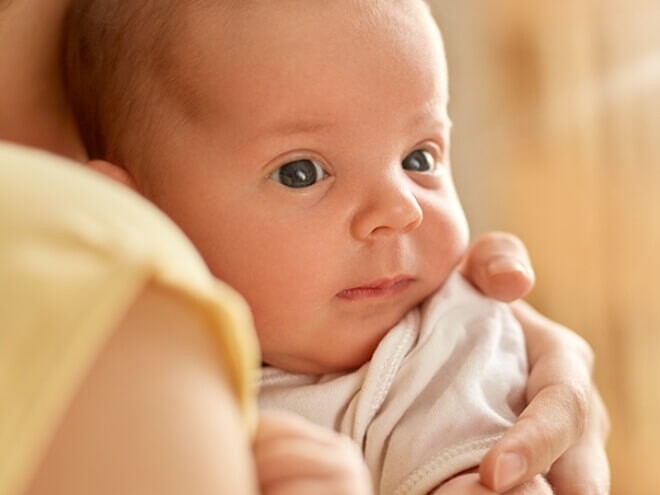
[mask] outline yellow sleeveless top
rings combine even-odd
[[[249,427],[256,414],[254,386],[258,367],[257,344],[247,306],[233,290],[213,278],[194,248],[177,226],[155,207],[127,189],[77,164],[47,153],[0,142],[0,495],[18,493],[32,474],[77,386],[113,329],[144,286],[153,281],[178,292],[203,312],[212,325],[228,366],[229,376]]]

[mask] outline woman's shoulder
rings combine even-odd
[[[12,462],[0,468],[0,489],[22,477],[50,435],[56,418],[121,319],[148,286],[164,289],[208,324],[222,354],[231,389],[249,420],[254,413],[254,376],[258,365],[257,346],[248,309],[240,296],[212,276],[196,250],[175,224],[154,206],[133,192],[76,163],[45,152],[0,142],[0,313],[4,316],[0,332],[0,401],[6,409],[0,419],[0,457],[10,450]]]

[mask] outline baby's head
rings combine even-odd
[[[114,171],[171,216],[194,242],[214,274],[242,292],[253,310],[265,362],[292,371],[327,372],[351,369],[366,362],[385,333],[411,309],[441,286],[464,253],[468,236],[466,222],[453,186],[449,166],[449,131],[447,77],[441,37],[423,0],[88,0],[79,3],[100,7],[91,17],[75,20],[85,28],[74,28],[68,54],[70,91],[93,158],[112,161],[120,168],[94,161],[96,167]]]

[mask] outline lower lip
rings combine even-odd
[[[336,295],[340,299],[348,301],[359,301],[377,299],[386,299],[394,297],[405,291],[409,288],[413,281],[412,279],[403,279],[385,287],[361,287],[345,290]]]

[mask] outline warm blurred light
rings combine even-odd
[[[657,52],[638,59],[618,70],[605,79],[602,86],[602,95],[601,100],[606,104],[611,103],[615,103],[619,100],[651,91],[653,90],[660,89],[660,52]]]

